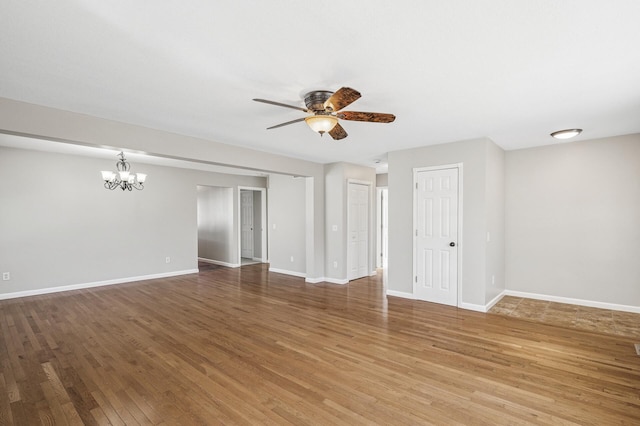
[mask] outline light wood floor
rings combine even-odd
[[[32,425],[43,424],[312,424],[317,425],[400,424],[574,424],[587,425],[640,424],[640,358],[633,349],[633,338],[574,329],[385,296],[379,279],[360,279],[347,285],[305,284],[303,279],[268,272],[264,264],[234,269],[211,267],[199,274],[20,299],[0,301],[0,424]]]

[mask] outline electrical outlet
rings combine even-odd
[[[3,281],[7,281],[10,280],[10,272],[3,272],[2,275],[2,279]]]
[[[292,262],[294,262],[294,258],[292,255],[290,258],[291,263]]]
[[[338,267],[338,262],[336,261],[333,262],[333,267],[337,269]]]
[[[165,263],[167,263],[167,264],[171,262],[171,258],[167,256],[165,259]]]
[[[492,275],[492,285],[496,286],[495,285],[495,275]]]
[[[337,230],[338,232],[338,226],[336,225],[332,225],[332,231],[336,232]]]

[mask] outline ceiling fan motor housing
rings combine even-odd
[[[326,109],[324,104],[334,93],[330,91],[319,90],[310,92],[305,95],[304,99],[306,107],[311,111],[318,112],[324,112]]]

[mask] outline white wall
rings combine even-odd
[[[306,190],[307,186],[306,179],[280,175],[270,175],[268,193],[268,233],[270,269],[295,275],[303,276],[307,275],[306,249],[307,245],[306,238],[306,221],[305,217],[306,203]]]
[[[630,306],[640,307],[640,200],[640,134],[595,140],[574,142],[506,152],[506,278],[508,290]]]
[[[488,139],[478,139],[392,152],[388,153],[389,169],[389,220],[388,291],[413,295],[413,168],[445,165],[463,163],[463,176],[461,183],[463,194],[463,209],[462,238],[459,242],[462,249],[462,275],[460,279],[459,290],[462,302],[471,308],[480,309],[486,305],[488,296],[487,285],[488,265],[499,275],[499,247],[489,256],[493,261],[488,262],[486,235],[490,225],[500,216],[504,203],[500,204],[499,190],[488,197],[487,180],[491,178],[491,184],[500,183],[499,170],[488,175],[487,170],[490,164],[500,164],[500,149]],[[496,237],[491,239],[496,243],[500,237],[499,227],[495,227]],[[487,199],[497,200],[498,205],[488,205]],[[488,157],[492,158],[490,163]]]
[[[237,235],[233,233],[234,227],[233,188],[204,186],[198,184],[197,192],[198,248],[198,257],[231,265],[239,264],[237,257]]]
[[[104,190],[99,171],[114,169],[115,161],[75,156],[0,147],[0,267],[0,271],[11,273],[11,281],[1,281],[0,296],[12,293],[31,292],[62,286],[79,285],[159,274],[180,273],[197,269],[197,184],[227,186],[242,185],[259,187],[265,185],[265,178],[228,175],[134,163],[133,170],[149,174],[143,191]],[[164,261],[170,256],[170,264]]]

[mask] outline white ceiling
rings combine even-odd
[[[0,17],[0,97],[9,98],[324,163],[344,161],[376,166],[373,162],[393,150],[487,136],[506,150],[556,143],[548,134],[555,130],[578,127],[585,129],[579,140],[640,132],[640,0],[553,0],[519,1],[510,0],[330,1],[166,0],[159,2],[124,0],[3,1]],[[390,112],[398,117],[392,124],[341,122],[350,137],[338,142],[311,132],[304,122],[267,131],[266,127],[305,116],[301,111],[252,102],[254,97],[303,106],[302,95],[311,90],[336,90],[342,86],[356,88],[364,96],[344,110]]]

